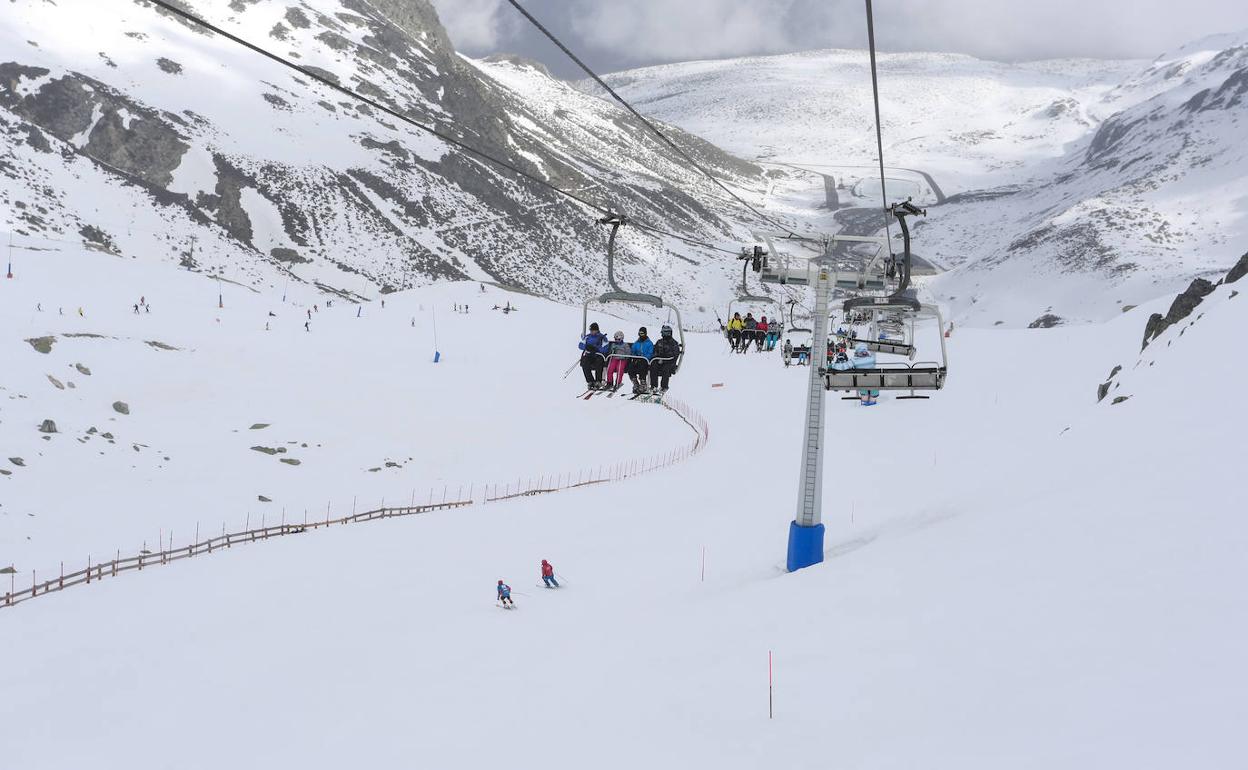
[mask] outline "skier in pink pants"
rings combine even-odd
[[[608,388],[617,389],[621,386],[629,361],[625,356],[630,355],[630,346],[625,340],[623,331],[616,331],[608,348],[609,363],[606,372],[606,381]]]

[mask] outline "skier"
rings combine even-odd
[[[868,350],[865,342],[859,342],[854,349],[854,361],[836,362],[832,363],[832,368],[837,369],[871,369],[875,369],[875,354]],[[866,388],[859,388],[859,402],[865,407],[874,407],[876,403],[875,399],[880,396],[880,391],[872,391]]]
[[[608,344],[608,362],[606,372],[606,383],[608,388],[612,390],[618,390],[621,386],[630,361],[628,357],[631,353],[631,346],[626,342],[623,331],[616,331],[613,336],[613,340]]]
[[[747,352],[752,341],[756,339],[758,322],[752,315],[752,313],[747,312],[742,333],[742,342],[740,352]]]
[[[733,351],[737,350],[741,340],[741,334],[745,324],[741,318],[739,313],[734,313],[733,317],[727,324],[728,337]]]
[[[647,391],[646,378],[655,349],[654,343],[647,336],[647,327],[640,327],[638,331],[638,338],[630,347],[632,357],[627,368],[627,372],[633,385],[633,393],[640,394]]]
[[[782,354],[785,367],[789,366],[793,353],[793,347],[790,340],[786,339],[782,348]]]
[[[305,321],[305,331],[310,332],[310,321]]]
[[[582,351],[580,362],[588,389],[593,390],[602,387],[602,379],[606,361],[605,354],[607,350],[607,339],[599,330],[599,325],[595,322],[590,324],[588,334],[582,336],[577,348]]]
[[[673,331],[670,325],[664,324],[661,328],[661,337],[658,343],[654,344],[652,365],[650,369],[650,388],[653,392],[657,387],[660,394],[666,393],[669,387],[670,376],[675,372],[679,355],[681,351],[681,345],[673,337]]]
[[[139,305],[136,303],[133,307],[133,313],[135,314],[139,314]]]
[[[311,309],[307,310],[307,319],[310,320],[312,315],[312,311],[310,310]]]
[[[511,591],[510,586],[505,584],[503,580],[499,579],[497,583],[497,595],[499,600],[503,607],[507,607],[509,603],[514,607],[514,600],[512,600],[510,595]]]
[[[762,316],[758,323],[756,335],[756,349],[761,352],[765,343],[770,337],[769,325],[766,316]]]
[[[560,588],[559,584],[555,578],[553,566],[547,560],[543,559],[541,563],[541,573],[543,582],[546,588]]]

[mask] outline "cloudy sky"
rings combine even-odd
[[[1248,31],[1248,0],[876,0],[877,43],[882,51],[932,50],[961,52],[1002,61],[1070,56],[1152,58],[1165,51],[1212,33]],[[839,47],[865,48],[865,17],[863,0],[519,0],[596,70],[611,71],[656,63]],[[559,75],[575,75],[575,69],[504,0],[433,0],[459,50],[474,56],[498,52],[518,53],[543,62]]]

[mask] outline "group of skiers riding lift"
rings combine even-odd
[[[782,322],[769,323],[765,315],[756,321],[748,311],[744,319],[736,312],[724,328],[734,352],[745,352],[753,342],[758,351],[773,351],[781,335]],[[832,370],[845,371],[856,369],[874,369],[877,365],[876,357],[864,342],[858,342],[850,354],[848,342],[854,335],[841,326],[827,344],[827,367]],[[794,347],[789,339],[785,339],[782,351],[785,366],[789,366],[795,357],[797,365],[810,365],[810,345]],[[858,394],[862,406],[873,406],[878,404],[879,389],[859,389]],[[855,322],[867,320],[856,316],[849,320]],[[885,335],[881,333],[880,338],[885,339]]]
[[[748,312],[743,320],[740,313],[735,313],[726,325],[725,329],[733,351],[741,353],[746,353],[752,343],[758,351],[773,351],[778,342],[781,334],[783,324],[779,321],[769,322],[766,315],[757,320]]]
[[[668,323],[661,326],[659,341],[649,339],[646,327],[640,327],[635,342],[627,342],[623,331],[616,331],[610,339],[601,330],[596,322],[590,324],[588,333],[582,335],[578,348],[582,351],[580,361],[588,390],[619,391],[627,374],[632,384],[634,394],[666,393],[669,388],[670,378],[675,373],[681,351],[681,344],[673,338],[673,329]]]
[[[541,562],[541,578],[545,589],[558,589],[560,585],[555,575],[554,569],[548,560],[544,559]],[[499,578],[496,588],[498,603],[504,608],[515,607],[515,602],[511,598],[511,587]]]

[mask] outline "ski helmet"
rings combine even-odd
[[[638,332],[639,336],[643,337],[647,335],[647,330],[645,326],[639,328]]]
[[[672,329],[670,325],[664,324],[661,328],[661,337],[672,337]]]
[[[500,585],[500,586],[504,584],[503,580],[499,579],[501,580],[498,580],[498,585]]]
[[[592,322],[589,326],[589,330],[595,332],[599,331],[599,326],[596,322]]]
[[[621,331],[616,331],[613,336],[615,341],[624,341],[625,337],[624,333]]]

